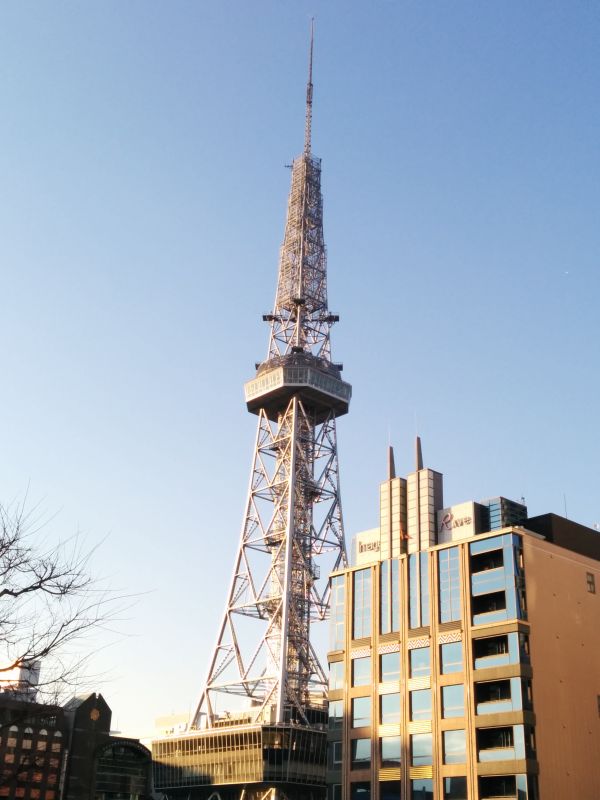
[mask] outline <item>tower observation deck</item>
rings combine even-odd
[[[248,492],[239,545],[224,612],[202,690],[187,733],[154,742],[155,788],[169,797],[190,800],[323,800],[325,793],[327,706],[327,678],[319,659],[314,625],[327,619],[329,607],[329,573],[347,565],[339,484],[335,419],[348,411],[352,387],[341,378],[342,366],[331,360],[330,332],[339,317],[328,310],[326,252],[324,241],[320,160],[311,153],[313,36],[311,31],[304,150],[292,163],[290,194],[273,311],[262,317],[269,325],[269,342],[266,360],[256,366],[256,375],[244,385],[247,409],[259,418]]]

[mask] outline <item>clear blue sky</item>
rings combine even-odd
[[[52,535],[83,530],[90,545],[107,537],[96,557],[96,571],[141,598],[118,627],[127,637],[98,655],[94,667],[113,676],[102,688],[121,730],[150,732],[154,716],[190,708],[199,692],[227,591],[243,508],[256,421],[245,412],[241,386],[267,351],[267,330],[260,316],[271,308],[288,191],[288,163],[302,148],[308,19],[316,14],[314,152],[322,157],[331,308],[342,315],[332,346],[355,390],[351,413],[338,424],[343,496],[347,535],[377,523],[377,493],[390,435],[401,474],[412,469],[413,436],[419,429],[427,465],[444,472],[447,503],[501,494],[526,499],[531,513],[562,512],[588,525],[599,522],[600,168],[600,5],[592,2],[384,2],[247,0],[210,2],[18,2],[0,5],[0,237],[2,378],[0,441],[0,499],[6,502],[25,493],[48,510]]]

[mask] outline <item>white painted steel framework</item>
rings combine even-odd
[[[331,362],[330,329],[338,317],[328,311],[326,257],[323,230],[320,160],[311,155],[312,81],[312,42],[311,38],[304,153],[293,161],[284,241],[281,250],[274,310],[263,318],[271,324],[267,360],[258,366],[256,378],[245,387],[249,410],[258,415],[258,427],[240,543],[225,611],[200,700],[191,720],[195,729],[222,728],[228,724],[298,724],[311,727],[323,727],[327,681],[311,633],[312,624],[327,618],[329,599],[328,572],[346,565],[336,441],[336,417],[348,410],[351,387],[340,379],[341,366]]]

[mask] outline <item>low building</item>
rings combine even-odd
[[[26,800],[143,800],[151,797],[151,752],[136,740],[110,735],[111,711],[103,696],[95,693],[71,701],[64,706],[42,704],[32,700],[30,694],[23,698],[18,692],[2,692],[0,698],[0,798],[22,798]]]

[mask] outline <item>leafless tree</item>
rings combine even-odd
[[[36,516],[36,509],[28,512],[22,503],[16,506],[0,507],[0,689],[9,689],[19,669],[27,681],[27,668],[41,665],[42,675],[37,687],[38,699],[44,702],[57,702],[67,694],[72,694],[89,656],[81,655],[81,640],[88,634],[111,623],[123,608],[123,598],[105,589],[95,581],[90,572],[90,552],[85,552],[78,536],[56,544],[49,544],[44,540],[42,527]]]

